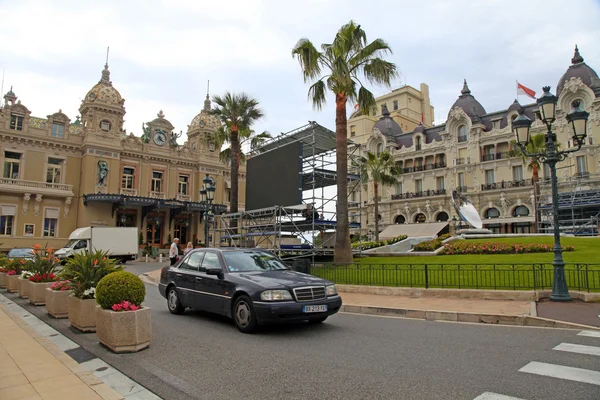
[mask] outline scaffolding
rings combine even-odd
[[[583,236],[595,236],[599,235],[600,201],[600,189],[598,185],[600,181],[600,175],[592,175],[585,173],[559,179],[559,229],[561,233]],[[539,194],[537,206],[538,217],[537,222],[537,230],[541,233],[554,233],[551,184],[550,179],[541,179],[539,183]]]
[[[256,157],[290,144],[300,142],[302,146],[302,165],[301,170],[302,194],[302,204],[288,206],[274,205],[263,209],[247,210],[232,214],[223,214],[218,217],[214,229],[215,237],[219,237],[220,246],[245,247],[259,247],[271,251],[284,258],[297,258],[310,259],[314,262],[316,257],[333,255],[336,221],[335,205],[337,194],[328,194],[326,189],[337,185],[336,160],[335,161],[336,133],[311,120],[307,125],[273,138],[250,151],[249,157]],[[351,233],[357,231],[360,239],[362,201],[358,201],[358,212],[349,215]],[[359,174],[348,172],[348,194],[355,192],[361,183]],[[360,156],[360,146],[348,141],[348,155],[350,163],[356,162]]]

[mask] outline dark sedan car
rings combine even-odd
[[[287,321],[307,321],[319,324],[340,310],[342,302],[334,284],[320,278],[290,270],[280,259],[267,251],[255,249],[196,249],[187,254],[176,264],[162,268],[159,289],[162,296],[166,298],[169,312],[180,315],[187,307],[227,316],[233,320],[240,331],[246,333],[254,331],[258,325]]]

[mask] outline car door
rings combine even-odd
[[[223,270],[221,260],[218,253],[213,251],[206,251],[200,269],[199,277],[196,280],[196,290],[200,293],[203,304],[203,309],[213,313],[224,314],[224,309],[225,301],[227,298],[225,281],[214,275],[207,275],[205,270],[217,268]]]
[[[202,262],[203,252],[192,252],[183,260],[175,270],[175,283],[179,290],[181,301],[186,307],[197,308],[200,303],[198,293],[196,292],[195,281],[199,274],[199,269]]]

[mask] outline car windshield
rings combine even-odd
[[[33,253],[32,249],[27,248],[24,248],[20,249],[11,249],[8,254],[8,257],[30,257],[34,254]]]
[[[65,247],[68,248],[72,247],[80,240],[78,239],[73,239],[69,241]]]
[[[286,270],[288,268],[283,262],[273,255],[265,252],[249,251],[245,251],[243,252],[224,252],[224,257],[230,272],[243,272],[256,271],[279,270]]]

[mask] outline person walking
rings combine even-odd
[[[192,242],[188,242],[187,246],[184,250],[184,255],[188,253],[189,251],[193,250],[193,247]]]
[[[169,251],[170,265],[174,265],[176,263],[178,254],[178,246],[179,240],[178,238],[174,238]]]

